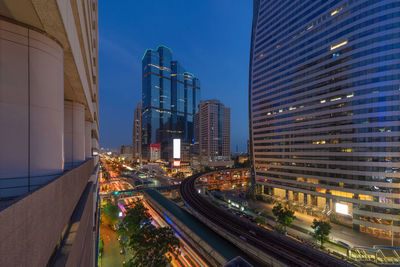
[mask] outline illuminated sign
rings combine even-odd
[[[180,160],[174,160],[173,165],[175,167],[179,167],[181,165]]]
[[[181,157],[181,140],[179,139],[173,139],[173,158],[176,159],[180,159]]]
[[[336,212],[341,214],[348,215],[349,215],[348,210],[348,205],[340,203],[336,203],[335,206]]]

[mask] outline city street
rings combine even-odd
[[[345,243],[351,246],[362,246],[371,247],[374,245],[384,245],[391,246],[391,240],[387,239],[380,239],[364,233],[355,231],[349,228],[344,226],[331,223],[332,227],[330,238],[335,241],[340,241]],[[293,227],[303,229],[309,232],[315,231],[310,227],[315,217],[302,213],[296,212],[295,214],[296,218],[293,223]],[[272,212],[273,204],[269,204],[259,201],[249,201],[249,208],[256,208],[266,210],[272,217]],[[292,226],[289,231],[296,235],[315,241],[311,236],[306,234],[302,231],[295,230]],[[394,246],[399,246],[400,242],[399,240],[395,240]],[[325,244],[328,248],[333,245]],[[333,246],[332,249],[337,249],[337,246]]]
[[[103,256],[101,260],[99,260],[99,265],[103,267],[116,267],[123,266],[122,261],[123,261],[123,257],[120,253],[120,246],[118,241],[116,232],[112,230],[109,227],[102,225],[100,227],[100,233],[103,238],[104,245],[103,250]]]

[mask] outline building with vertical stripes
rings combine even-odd
[[[298,210],[320,216],[327,216],[351,225],[354,229],[381,237],[399,236],[400,230],[400,2],[395,0],[379,1],[375,0],[283,1],[255,0],[251,43],[249,99],[250,107],[251,146],[258,188],[264,195],[286,202]]]

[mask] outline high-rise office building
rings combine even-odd
[[[341,220],[350,224],[357,230],[390,238],[394,232],[397,237],[400,232],[400,94],[400,2],[396,0],[378,1],[331,0],[327,1],[256,1],[254,3],[254,14],[251,43],[249,96],[250,100],[252,149],[257,181],[264,193],[305,208],[310,211],[327,215],[334,214]]]
[[[218,100],[208,100],[206,101],[200,101],[198,113],[195,114],[195,140],[196,150],[199,155],[200,163],[209,166],[224,166],[233,164],[230,157],[230,108],[226,107]]]
[[[147,49],[142,59],[142,130],[142,151],[143,155],[146,159],[150,159],[150,147],[160,149],[160,158],[170,162],[173,158],[173,148],[172,143],[174,138],[179,138],[184,143],[190,144],[193,143],[193,117],[197,110],[200,97],[200,82],[194,75],[185,71],[178,61],[172,60],[172,51],[168,48],[164,46],[160,46],[155,50]]]
[[[74,1],[45,0],[1,1],[0,8],[0,184],[0,235],[2,239],[0,246],[0,266],[93,266],[97,258],[95,245],[97,237],[96,215],[97,199],[97,164],[98,140],[98,6],[96,0],[78,2]]]
[[[133,158],[140,161],[142,155],[141,151],[142,133],[142,117],[141,119],[142,113],[142,103],[143,102],[139,101],[136,108],[135,109],[134,114],[133,129],[133,133],[132,138],[133,136],[132,144],[132,148]]]

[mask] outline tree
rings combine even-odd
[[[178,179],[184,179],[185,177],[184,173],[182,172],[178,172],[175,174],[175,178]]]
[[[171,255],[172,254],[176,255],[180,253],[179,249],[180,245],[178,240],[171,229],[167,227],[156,228],[151,222],[151,217],[147,210],[140,201],[135,203],[133,208],[129,209],[124,219],[123,219],[117,232],[121,237],[122,245],[132,251],[132,257],[127,261],[126,266],[166,266],[172,260]]]
[[[294,211],[286,207],[284,209],[280,203],[278,205],[274,206],[272,211],[277,220],[278,224],[279,222],[279,226],[278,230],[286,232],[286,227],[291,225],[296,217],[294,215]]]
[[[118,215],[119,211],[118,207],[109,202],[108,202],[102,207],[101,219],[104,223],[110,226],[114,226],[119,220],[119,219]]]
[[[329,240],[329,237],[330,231],[332,228],[332,227],[329,222],[321,220],[317,220],[315,219],[314,218],[313,223],[311,226],[314,230],[314,237],[321,242],[321,248],[323,248],[323,242]]]
[[[255,220],[257,224],[266,225],[266,219],[264,217],[258,216],[257,216]]]

